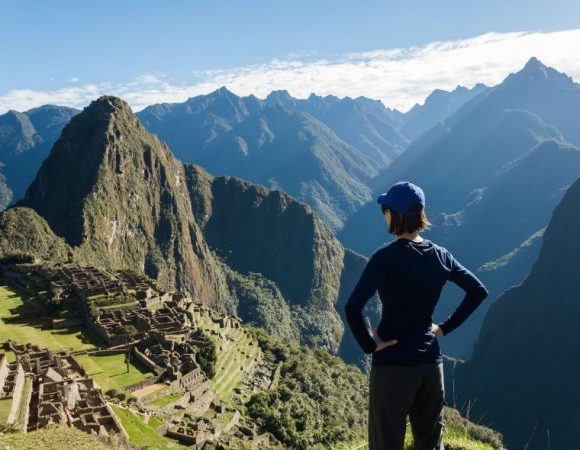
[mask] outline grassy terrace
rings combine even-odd
[[[16,292],[5,286],[0,286],[0,342],[4,342],[8,339],[13,339],[22,343],[30,343],[56,350],[64,350],[68,351],[94,349],[94,339],[87,333],[78,329],[71,330],[65,329],[52,329],[48,327],[44,319],[37,316],[37,310],[32,299],[23,300],[23,294]]]
[[[23,388],[21,400],[18,411],[16,421],[16,426],[20,429],[24,429],[25,417],[25,413],[27,409],[28,405],[28,401],[33,388],[32,383],[32,379],[26,376],[25,381]]]
[[[75,358],[85,369],[88,375],[95,380],[104,392],[110,389],[121,390],[127,386],[137,383],[153,376],[153,374],[135,361],[130,362],[128,373],[124,354],[101,356],[92,356],[84,354],[75,356]]]
[[[37,316],[37,310],[32,299],[23,299],[23,294],[16,292],[5,286],[0,286],[0,344],[10,338],[22,343],[31,343],[54,350],[76,351],[94,349],[97,342],[95,337],[80,329],[53,329],[46,325],[46,320]],[[148,370],[134,362],[129,365],[129,371],[127,373],[124,355],[101,356],[77,355],[76,359],[95,380],[104,392],[112,388],[118,390],[152,376]],[[10,351],[6,353],[9,361],[14,359]]]
[[[157,434],[154,427],[159,425],[153,421],[151,425],[146,423],[141,416],[135,414],[131,411],[112,405],[112,408],[115,414],[119,419],[123,427],[129,436],[129,443],[134,446],[143,447],[150,449],[158,449],[183,448],[178,442]]]
[[[207,313],[201,314],[197,311],[193,317],[200,322],[200,327],[206,331],[214,330],[218,331],[223,331],[227,337],[233,338],[234,342],[228,340],[224,341],[211,334],[208,335],[216,342],[218,350],[218,358],[216,366],[216,375],[211,381],[216,394],[222,398],[228,398],[233,389],[237,386],[244,371],[254,362],[260,351],[256,341],[248,337],[242,328],[233,328],[221,329],[218,324],[213,322]],[[220,346],[224,346],[224,351],[219,350]],[[249,344],[253,341],[253,345]]]

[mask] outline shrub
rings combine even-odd
[[[17,264],[26,264],[35,263],[36,259],[34,255],[26,253],[14,253],[10,254],[7,254],[0,257],[0,265]]]

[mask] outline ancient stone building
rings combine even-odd
[[[109,436],[114,433],[126,437],[126,434],[91,378],[88,378],[84,369],[70,354],[58,353],[29,344],[22,345],[10,340],[7,344],[16,356],[16,361],[8,365],[9,370],[3,381],[3,386],[13,397],[16,390],[23,391],[18,385],[24,383],[24,377],[30,377],[32,381],[25,412],[20,408],[20,416],[24,415],[25,430],[35,430],[53,424],[73,426],[83,431],[103,436]],[[0,381],[5,373],[3,355],[0,359]],[[18,399],[18,405],[23,403]]]

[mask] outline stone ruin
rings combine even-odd
[[[219,438],[226,439],[225,433],[232,427],[237,437],[231,439],[257,440],[256,431],[240,422],[239,412],[226,408],[218,402],[209,381],[195,359],[197,347],[205,345],[208,338],[201,329],[195,329],[195,312],[205,315],[219,328],[208,331],[223,340],[229,338],[220,329],[241,327],[240,317],[217,314],[203,304],[194,302],[188,294],[176,292],[163,292],[147,278],[128,271],[110,272],[92,267],[81,267],[71,264],[20,264],[0,266],[0,276],[9,284],[23,289],[48,292],[42,299],[55,303],[74,306],[74,310],[83,312],[74,325],[84,324],[107,343],[107,348],[99,351],[128,351],[156,376],[126,388],[130,392],[154,384],[167,385],[154,395],[182,394],[179,400],[164,407],[166,412],[171,412],[173,407],[186,410],[195,420],[183,420],[171,424],[165,429],[168,435],[197,446],[206,443],[218,444]],[[126,437],[124,431],[93,382],[72,356],[64,353],[56,353],[30,345],[21,345],[11,342],[12,351],[17,355],[17,361],[10,363],[0,356],[0,400],[13,398],[27,404],[25,429],[32,430],[45,427],[52,423],[64,424],[106,437],[116,433]],[[266,386],[268,369],[264,368],[263,375],[258,369],[259,383],[243,380],[250,393]],[[220,414],[232,412],[232,418],[225,427],[218,421],[201,416],[209,411]],[[25,383],[27,378],[32,381],[32,389],[26,392]],[[10,415],[13,421],[20,409],[15,406]],[[97,315],[91,306],[97,304]]]
[[[239,424],[242,417],[239,411],[229,408],[226,409],[223,405],[216,406],[212,404],[214,408],[219,408],[221,413],[227,413],[231,415],[225,424],[221,426],[218,425],[208,417],[196,417],[186,414],[182,419],[174,420],[170,425],[166,433],[169,436],[192,445],[194,449],[201,448],[205,442],[217,442],[221,435],[228,432]]]
[[[25,389],[25,374],[22,365],[19,361],[9,362],[4,354],[0,354],[0,403],[10,404],[10,408],[1,408],[5,413],[5,417],[0,417],[0,421],[9,424],[20,425],[16,423],[22,405],[27,405],[30,399],[31,391]],[[26,429],[27,419],[25,416],[21,425]]]
[[[164,396],[171,393],[184,394],[180,402],[181,406],[189,410],[201,414],[206,410],[214,399],[215,395],[211,389],[209,380],[196,362],[196,347],[207,345],[207,339],[200,330],[188,330],[186,334],[176,339],[159,332],[150,335],[133,347],[133,353],[139,361],[157,375],[153,383],[165,383],[169,388],[162,391]]]
[[[107,438],[116,434],[126,439],[127,437],[122,427],[104,399],[100,391],[72,355],[57,353],[29,344],[21,345],[11,340],[7,343],[17,358],[15,363],[20,368],[23,375],[30,378],[32,387],[30,391],[22,421],[23,431],[31,431],[44,428],[51,424],[65,425],[75,427],[83,431]],[[0,360],[5,360],[4,355],[0,355]]]
[[[193,324],[192,315],[173,300],[163,302],[161,307],[152,310],[140,305],[123,308],[105,309],[100,311],[99,316],[91,318],[90,327],[108,344],[114,346],[141,339],[150,333],[161,332],[165,334],[181,334]],[[137,333],[129,335],[126,331],[128,326],[133,327]],[[169,293],[167,298],[172,298]]]
[[[175,392],[184,392],[194,384],[205,380],[205,376],[197,364],[195,357],[195,347],[207,344],[206,338],[200,330],[189,330],[181,342],[177,340],[171,339],[161,332],[157,332],[140,341],[134,348],[134,352],[137,358],[148,368],[159,375],[159,381],[177,382]]]
[[[32,289],[43,292],[48,291],[46,298],[55,303],[64,303],[74,300],[88,302],[96,298],[112,301],[116,298],[129,296],[130,294],[151,304],[164,300],[158,290],[155,283],[146,277],[131,271],[125,270],[111,272],[91,266],[81,266],[61,263],[53,264],[43,263],[39,264],[16,264],[4,265],[0,267],[0,276],[9,284],[28,291]]]
[[[9,284],[21,289],[45,292],[43,300],[62,305],[72,304],[74,311],[81,310],[81,315],[67,320],[54,319],[52,325],[56,328],[81,325],[83,322],[105,341],[109,345],[118,345],[143,337],[150,331],[161,331],[168,334],[177,333],[192,325],[191,313],[192,301],[188,294],[176,292],[170,293],[159,290],[154,282],[143,276],[131,271],[125,270],[112,272],[93,267],[59,263],[57,264],[16,264],[1,266],[0,277]],[[128,335],[125,326],[133,326],[137,331],[137,335]]]
[[[208,448],[222,449],[241,448],[280,448],[279,443],[268,433],[259,434],[255,425],[245,419],[238,410],[219,404],[212,404],[212,414],[225,414],[229,416],[225,421],[216,422],[210,417],[194,417],[188,414],[179,419],[174,419],[169,425],[166,435],[172,437],[190,445],[192,449],[200,450]]]

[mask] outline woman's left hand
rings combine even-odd
[[[442,330],[441,329],[438,325],[438,324],[433,323],[431,328],[431,332],[432,332],[437,336],[442,336],[444,335]]]

